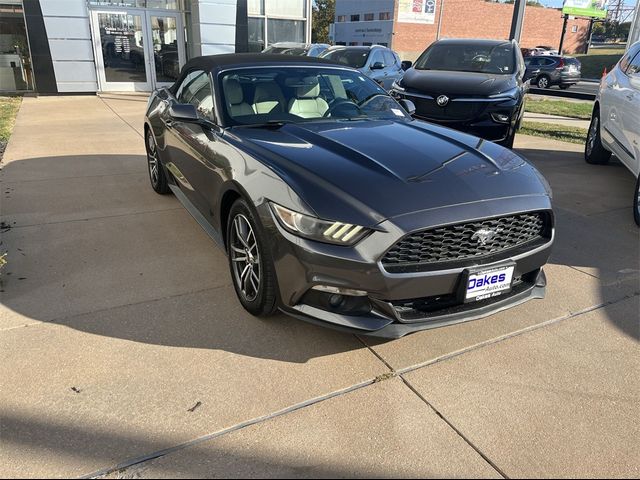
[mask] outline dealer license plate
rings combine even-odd
[[[512,286],[513,275],[515,266],[513,265],[502,266],[479,270],[470,270],[468,273],[465,295],[465,302],[477,301],[482,300],[507,293],[511,290]]]

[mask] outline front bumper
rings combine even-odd
[[[406,99],[412,101],[416,107],[415,118],[438,124],[473,135],[491,141],[498,142],[506,140],[518,122],[521,111],[522,101],[518,99],[460,98],[451,99],[446,107],[438,107],[435,98],[431,95],[403,92],[393,89],[390,94],[398,99]],[[507,120],[499,121],[495,119],[499,116],[506,116]]]
[[[546,281],[542,267],[548,260],[553,242],[553,231],[548,242],[512,256],[494,257],[490,264],[471,260],[466,264],[451,268],[412,273],[390,273],[385,270],[380,261],[386,251],[408,233],[434,226],[518,213],[526,211],[552,210],[547,196],[536,196],[494,200],[468,205],[458,205],[404,215],[380,224],[380,230],[373,233],[353,247],[345,247],[314,242],[295,236],[284,230],[274,218],[268,206],[264,204],[257,208],[268,236],[278,284],[280,305],[282,311],[296,318],[353,333],[390,338],[397,338],[412,332],[477,319],[511,307],[532,299],[544,297]],[[514,276],[519,282],[510,293],[466,305],[458,300],[463,276],[467,268],[500,265],[506,262],[515,264]],[[327,303],[319,302],[314,286],[328,286],[366,292],[362,297],[354,297],[355,308],[332,309]],[[370,306],[364,310],[357,307],[364,303]]]
[[[557,83],[561,85],[574,85],[580,82],[581,80],[581,74],[579,73],[563,73],[565,72],[561,73],[559,79]]]

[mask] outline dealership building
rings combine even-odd
[[[439,38],[478,38],[505,39],[509,37],[514,5],[481,0],[336,0],[336,11],[333,32],[333,42],[343,45],[366,45],[379,44],[391,47],[399,53],[402,59],[413,60],[429,45]],[[559,46],[564,20],[560,9],[526,6],[524,26],[520,43],[522,47],[533,47],[541,45]],[[568,18],[563,50],[567,53],[580,53],[585,51],[588,39],[590,20],[585,18]]]
[[[311,35],[311,0],[0,0],[0,92],[34,92],[45,94],[114,91],[149,91],[158,86],[172,84],[185,61],[195,56],[246,51],[260,51],[268,44],[283,41],[309,42]]]

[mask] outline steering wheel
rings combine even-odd
[[[341,110],[347,112],[350,110],[356,112],[356,116],[362,114],[361,108],[351,100],[346,98],[338,98],[333,100],[329,106],[328,110],[324,113],[323,117],[329,117]],[[346,116],[351,116],[350,114]]]

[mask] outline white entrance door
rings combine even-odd
[[[181,67],[184,63],[184,42],[181,18],[178,13],[137,10],[98,10],[91,11],[94,48],[100,91],[149,91],[158,86],[171,84],[177,77]]]

